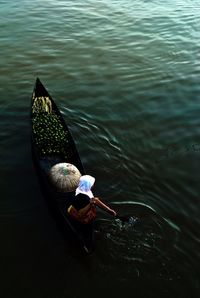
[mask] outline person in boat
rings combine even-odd
[[[83,223],[88,223],[96,217],[96,206],[97,206],[103,209],[112,215],[115,216],[117,215],[115,211],[103,203],[98,197],[94,197],[94,196],[91,190],[95,182],[95,178],[89,175],[84,175],[80,178],[78,186],[75,192],[75,198],[73,202],[69,207],[67,210],[68,214],[75,219]]]

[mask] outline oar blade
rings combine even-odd
[[[118,215],[115,217],[123,222],[126,222],[130,224],[136,224],[134,223],[138,222],[138,218],[133,216],[118,216]]]

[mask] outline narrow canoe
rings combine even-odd
[[[81,161],[74,141],[71,133],[62,115],[54,101],[39,79],[37,78],[32,95],[31,104],[31,142],[33,162],[39,179],[41,190],[50,208],[53,212],[61,227],[66,234],[70,233],[77,244],[87,253],[91,253],[94,248],[94,221],[88,224],[82,224],[71,219],[67,214],[67,210],[74,198],[74,191],[66,192],[59,192],[51,182],[49,178],[49,171],[55,164],[62,163],[69,163],[74,165],[80,171],[81,175],[85,174],[84,168]]]

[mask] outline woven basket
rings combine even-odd
[[[73,191],[77,188],[81,174],[77,168],[73,165],[69,163],[61,163],[54,165],[50,170],[49,176],[52,183],[56,188],[59,192],[69,192]]]

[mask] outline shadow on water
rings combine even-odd
[[[182,292],[182,297],[192,297],[192,289],[188,290],[187,275],[187,269],[181,268],[185,257],[176,248],[179,237],[179,233],[166,219],[162,217],[149,207],[142,204],[132,203],[123,205],[124,213],[131,216],[137,217],[138,221],[131,223],[123,222],[118,219],[109,218],[101,215],[96,224],[96,243],[97,241],[96,256],[99,262],[95,264],[97,274],[103,274],[105,284],[111,281],[115,287],[116,295],[120,293],[121,290],[127,286],[137,292],[137,297],[158,297],[159,294],[163,297],[174,297]]]

